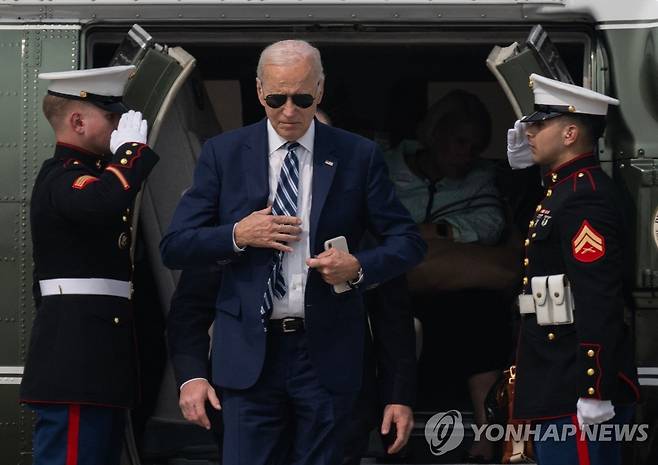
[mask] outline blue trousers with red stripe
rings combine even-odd
[[[582,434],[577,421],[577,416],[573,416],[541,421],[536,423],[539,435],[535,436],[544,440],[535,440],[533,444],[535,456],[538,465],[622,465],[622,443],[614,438],[614,433],[609,437],[593,435],[588,436],[587,431]],[[602,424],[617,425],[630,425],[633,417],[635,405],[616,405],[615,410],[615,417]],[[565,429],[575,430],[576,434],[563,436],[561,432]],[[549,433],[549,428],[557,430],[557,436]],[[590,432],[600,431],[600,426],[596,429],[590,429]]]
[[[126,409],[72,404],[31,404],[30,408],[37,414],[33,440],[33,465],[119,465],[122,448]]]

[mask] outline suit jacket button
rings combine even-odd
[[[595,389],[593,387],[589,387],[591,388],[588,388],[587,393],[591,396],[595,394]]]
[[[591,349],[587,351],[587,356],[591,358],[593,358],[595,354],[594,350]]]
[[[587,371],[587,375],[589,376],[593,376],[595,374],[595,370],[593,368],[589,368]]]
[[[129,237],[127,233],[123,232],[124,233],[121,233],[118,239],[118,245],[119,249],[123,250],[127,248],[130,242]]]

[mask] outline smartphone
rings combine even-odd
[[[349,253],[349,251],[346,239],[344,236],[339,236],[325,241],[324,245],[325,251],[334,248],[338,249],[345,252]],[[343,293],[351,290],[351,288],[347,282],[338,284],[332,286],[335,293]]]

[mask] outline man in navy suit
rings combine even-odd
[[[223,464],[339,464],[351,408],[361,384],[365,333],[363,307],[360,290],[403,273],[421,261],[426,248],[413,222],[396,197],[377,145],[365,138],[318,123],[313,117],[323,94],[324,78],[319,51],[303,41],[282,41],[268,46],[261,55],[257,72],[257,92],[268,118],[256,124],[215,137],[205,144],[196,169],[193,186],[183,196],[161,245],[164,264],[172,268],[191,268],[225,262],[221,287],[217,298],[212,353],[212,383],[219,386],[225,430]],[[216,409],[221,403],[206,379],[191,379],[181,387],[183,414],[191,419],[207,397]],[[335,248],[324,251],[324,241],[344,235],[350,250],[356,250],[366,230],[379,239],[379,246],[352,254]],[[349,291],[336,294],[331,286],[350,283]]]

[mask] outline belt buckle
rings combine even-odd
[[[294,323],[295,319],[293,318],[285,318],[283,319],[282,320],[282,329],[284,333],[296,332],[295,331],[297,330],[293,327],[288,328],[287,323]]]

